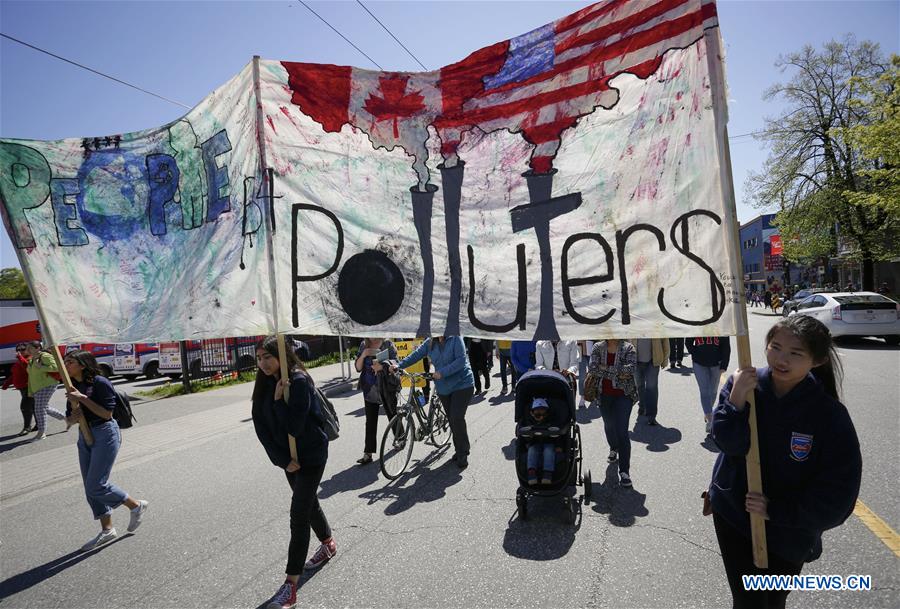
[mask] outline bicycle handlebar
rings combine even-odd
[[[434,380],[432,373],[414,373],[408,372],[401,368],[396,368],[402,375],[408,377],[412,379],[422,379],[428,381]]]

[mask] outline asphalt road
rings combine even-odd
[[[696,384],[687,369],[661,372],[660,427],[633,424],[632,490],[618,489],[597,410],[579,411],[585,463],[592,471],[594,501],[583,507],[574,527],[562,523],[560,500],[531,500],[528,521],[518,519],[515,503],[516,478],[509,448],[514,429],[511,400],[499,397],[497,378],[487,396],[471,404],[467,418],[473,447],[468,470],[459,472],[447,453],[418,444],[409,473],[393,483],[383,479],[376,463],[361,468],[353,463],[361,455],[364,421],[361,397],[356,393],[333,400],[342,418],[342,435],[333,445],[320,495],[338,544],[338,557],[303,581],[299,607],[724,607],[731,603],[710,518],[701,517],[699,493],[707,485],[716,451],[706,440]],[[111,479],[132,494],[152,502],[141,530],[87,555],[76,549],[96,533],[78,478],[64,478],[42,490],[22,492],[0,502],[0,604],[7,607],[258,607],[281,583],[288,539],[289,490],[282,473],[270,465],[249,424],[249,385],[184,397],[135,404],[138,426],[124,432],[125,442],[152,428],[174,435],[228,411],[245,417],[198,441],[159,444],[164,447],[116,465]],[[845,369],[844,396],[863,444],[864,468],[861,500],[895,530],[900,529],[898,378],[900,351],[873,340],[840,345]],[[900,603],[899,559],[854,515],[843,527],[825,534],[823,558],[807,566],[806,574],[871,574],[874,590],[867,592],[794,592],[789,598],[789,607],[897,607]],[[0,486],[26,465],[45,476],[55,454],[76,458],[75,431],[61,432],[59,422],[50,421],[51,437],[41,443],[23,444],[9,436],[19,430],[17,394],[3,392],[0,413]],[[763,363],[763,332],[778,318],[750,313],[754,362]],[[120,509],[114,521],[123,533],[128,515]],[[316,373],[333,376],[336,366]]]

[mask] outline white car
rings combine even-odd
[[[900,304],[886,297],[873,292],[836,292],[811,295],[799,303],[790,315],[801,314],[808,315],[816,318],[828,327],[833,337],[854,336],[874,336],[883,338],[889,345],[900,345]]]

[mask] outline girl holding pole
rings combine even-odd
[[[284,350],[290,379],[282,379],[277,336],[267,336],[256,345],[256,355],[258,370],[252,396],[252,418],[257,436],[273,465],[284,470],[292,492],[290,511],[290,538],[285,581],[267,605],[267,609],[289,609],[296,604],[298,580],[303,570],[321,567],[337,553],[331,529],[317,498],[317,492],[328,460],[328,438],[322,427],[320,408],[312,379],[292,350]],[[310,527],[320,541],[320,545],[311,559],[305,562],[310,540]],[[296,457],[291,454],[289,435],[296,440]],[[285,385],[289,386],[288,397],[285,401]]]
[[[716,532],[735,608],[756,607],[784,607],[789,590],[747,591],[743,586],[742,575],[799,575],[804,563],[816,560],[822,553],[822,533],[843,523],[853,511],[860,487],[862,464],[858,438],[846,407],[838,399],[841,367],[829,331],[819,320],[800,314],[777,322],[765,337],[767,368],[740,368],[723,386],[712,419],[712,438],[721,450],[714,467],[709,496]],[[751,443],[747,399],[753,391],[755,399],[763,489],[762,493],[747,492],[746,456]],[[753,563],[749,514],[759,514],[765,519],[769,569],[758,569]]]
[[[86,497],[95,519],[100,521],[101,531],[83,546],[81,551],[89,551],[111,541],[117,537],[117,531],[112,525],[112,511],[123,504],[130,509],[128,532],[134,532],[140,525],[148,504],[146,500],[134,500],[123,490],[109,482],[109,477],[121,444],[121,433],[113,414],[116,403],[115,391],[109,380],[102,376],[94,356],[86,350],[78,350],[65,355],[64,364],[72,382],[72,390],[67,393],[67,419],[70,425],[77,424],[82,417],[90,427],[94,442],[89,446],[80,433],[77,442],[79,461]]]

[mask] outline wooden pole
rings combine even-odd
[[[74,388],[64,364],[64,358],[60,356],[58,345],[54,340],[41,302],[37,296],[38,292],[35,287],[31,273],[17,249],[17,254],[23,274],[30,291],[40,321],[41,333],[45,337],[58,368],[59,373],[68,393]],[[83,416],[79,421],[79,429],[85,441],[86,445],[91,446],[93,442],[93,437],[89,426]]]
[[[71,392],[74,388],[73,384],[64,364],[64,357],[60,355],[58,346],[54,344],[51,347],[51,351],[57,364],[62,380],[67,392]],[[80,432],[84,439],[87,446],[93,445],[93,438],[90,426],[82,415],[78,423]],[[70,400],[70,404],[74,406],[78,403],[74,400]]]
[[[277,336],[279,357],[281,372],[281,378],[285,379],[284,392],[284,399],[288,402],[289,394],[290,372],[288,368],[287,357],[287,348],[284,334],[278,332]],[[298,461],[298,456],[297,451],[296,440],[293,435],[288,434],[289,448],[292,460]]]
[[[266,232],[272,303],[274,322],[273,326],[277,337],[280,368],[280,378],[285,380],[284,389],[284,398],[286,402],[289,398],[290,371],[288,367],[285,337],[278,329],[279,321],[273,239],[276,227],[274,215],[274,193],[273,174],[267,165],[265,138],[263,132],[263,112],[261,96],[259,65],[260,56],[253,56],[253,74],[254,94],[256,106],[256,132],[259,156],[259,167],[266,191],[268,205],[265,206],[265,215],[268,221],[268,228]],[[292,460],[298,461],[296,440],[292,435],[288,434],[290,454]]]
[[[707,61],[711,88],[719,164],[720,180],[726,217],[723,224],[726,242],[731,253],[732,263],[731,291],[726,291],[726,297],[740,307],[737,321],[738,331],[736,338],[739,369],[752,366],[742,268],[739,232],[736,210],[727,126],[727,109],[726,90],[719,32],[716,28],[705,31]],[[755,398],[752,391],[748,398],[750,437],[750,447],[745,458],[749,492],[762,492],[762,483]],[[754,564],[759,568],[768,568],[768,563],[765,520],[760,514],[750,514],[752,548]]]

